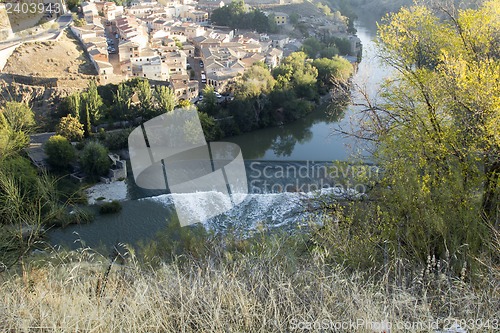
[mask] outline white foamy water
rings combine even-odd
[[[241,194],[235,194],[234,202],[242,202],[234,206],[226,195],[218,192],[200,192],[188,194],[168,194],[141,199],[158,203],[173,209],[175,201],[175,208],[187,211],[193,216],[193,220],[202,220],[207,229],[222,230],[232,227],[241,227],[247,230],[253,230],[263,225],[269,228],[274,228],[286,226],[306,225],[313,219],[317,220],[318,214],[321,215],[321,204],[327,202],[332,202],[349,197],[357,197],[361,196],[353,190],[346,190],[336,187],[305,193],[290,192],[278,193],[252,194],[245,195]],[[226,212],[212,218],[213,206],[224,207]]]

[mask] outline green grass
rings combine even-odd
[[[105,202],[100,205],[99,209],[99,213],[102,214],[111,214],[120,212],[122,208],[121,203],[117,201],[113,201],[111,202]]]

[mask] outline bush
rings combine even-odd
[[[100,214],[111,214],[120,212],[122,209],[121,203],[115,200],[113,201],[104,203],[100,206],[99,211]]]
[[[15,157],[3,159],[0,163],[0,173],[4,173],[9,179],[15,180],[22,194],[36,195],[37,185],[37,174],[36,170],[28,159],[24,158],[20,156],[13,156]]]
[[[67,202],[71,204],[81,204],[85,205],[89,202],[86,194],[83,190],[80,184],[74,182],[69,176],[59,178],[57,182],[58,198],[63,202]]]
[[[95,178],[106,175],[111,165],[111,161],[108,156],[108,150],[101,144],[97,142],[91,141],[85,145],[80,158],[81,164],[84,171],[91,177]]]
[[[68,168],[70,163],[75,159],[75,153],[74,149],[69,141],[64,137],[60,135],[51,136],[45,146],[44,150],[48,157],[48,162],[53,168],[63,170]]]
[[[83,126],[80,122],[78,118],[73,116],[70,114],[65,117],[61,118],[56,130],[57,134],[62,136],[66,138],[71,141],[81,141],[84,136],[84,131]]]
[[[131,129],[123,129],[125,130],[110,132],[106,132],[98,135],[99,141],[110,150],[115,150],[126,149],[128,146],[128,137],[131,133]]]
[[[94,214],[90,211],[83,209],[77,208],[70,212],[65,212],[54,218],[51,222],[51,226],[64,228],[65,227],[72,224],[84,224],[92,222],[94,219]]]

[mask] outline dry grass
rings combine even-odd
[[[77,87],[86,87],[89,79],[95,74],[95,70],[75,37],[70,33],[66,31],[58,41],[50,41],[27,43],[17,48],[7,62],[3,72],[29,76],[57,78],[65,82],[60,86]]]
[[[459,279],[446,281],[438,292],[431,292],[418,277],[407,288],[388,284],[386,279],[371,278],[360,273],[348,273],[343,267],[326,265],[322,254],[314,254],[302,259],[279,256],[279,245],[266,247],[263,251],[240,254],[229,254],[223,250],[203,259],[189,259],[183,258],[155,269],[145,269],[131,254],[122,266],[115,263],[110,266],[110,260],[88,250],[66,254],[56,253],[25,265],[24,274],[3,273],[0,296],[3,301],[0,305],[0,332],[254,332],[275,332],[310,331],[297,328],[300,321],[317,322],[328,320],[335,322],[362,319],[369,321],[416,322],[435,320],[437,316],[461,319],[497,319],[500,312],[499,281],[498,270],[493,272],[477,289]],[[345,330],[352,332],[373,332],[365,327]],[[393,327],[392,332],[402,331]],[[495,332],[484,328],[483,332]]]

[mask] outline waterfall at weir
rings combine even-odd
[[[347,161],[356,144],[352,139],[333,134],[333,128],[339,126],[347,130],[352,123],[356,127],[356,107],[350,105],[344,113],[343,118],[334,120],[328,118],[319,110],[312,113],[305,119],[277,128],[268,128],[224,140],[238,144],[242,150],[245,162],[249,187],[249,193],[241,204],[219,216],[208,219],[205,226],[218,231],[238,229],[248,233],[260,228],[292,230],[298,226],[321,222],[323,203],[358,195],[364,189],[359,187],[354,190],[356,183],[346,184],[345,179],[351,180],[358,170],[348,168],[336,173],[325,175],[325,167],[335,170],[335,161]],[[144,191],[133,185],[133,179],[129,178],[129,200],[122,202],[123,209],[119,214],[100,215],[96,212],[96,220],[90,224],[69,226],[63,229],[50,230],[48,234],[51,244],[77,248],[84,244],[95,248],[100,246],[109,247],[118,243],[136,244],[141,240],[148,241],[171,222],[175,224],[176,214],[172,195],[161,191]],[[375,94],[377,85],[388,75],[388,70],[381,67],[376,59],[373,39],[375,35],[373,29],[357,26],[358,33],[363,45],[363,59],[354,78],[355,85],[365,87],[370,94]],[[203,217],[205,207],[218,195],[214,193],[186,193],[183,201],[192,213]],[[376,168],[370,167],[368,172],[377,173]]]

